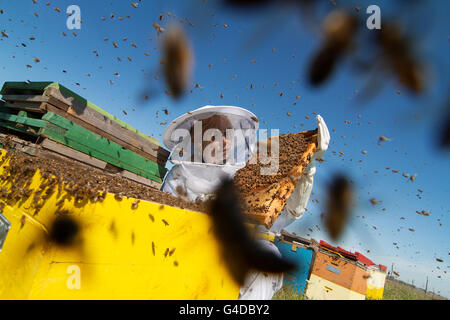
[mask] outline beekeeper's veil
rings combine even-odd
[[[172,163],[189,162],[194,163],[240,165],[245,164],[249,156],[253,155],[256,149],[256,131],[258,128],[258,121],[255,115],[246,109],[232,106],[205,106],[181,116],[168,125],[163,137],[163,141],[166,147],[172,151],[171,158]]]
[[[176,165],[177,175],[182,175],[182,180],[187,181],[181,185],[188,191],[193,191],[194,195],[190,196],[192,201],[195,194],[212,193],[224,175],[232,177],[236,171],[244,166],[248,159],[256,153],[256,131],[259,127],[257,118],[253,113],[245,109],[233,106],[206,106],[184,114],[170,123],[163,135],[163,144],[172,151],[170,161]],[[169,184],[176,185],[170,171],[163,186]]]

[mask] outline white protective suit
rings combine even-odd
[[[173,154],[189,139],[184,139],[174,134],[177,129],[189,130],[195,121],[207,118],[215,114],[226,115],[235,130],[258,129],[258,121],[255,115],[246,109],[230,106],[206,106],[188,113],[174,120],[168,127],[164,133],[163,142],[168,149],[172,150],[171,161],[174,165],[165,178],[161,190],[190,201],[203,200],[212,195],[224,177],[232,178],[237,171],[244,166],[247,161],[256,151],[256,139],[247,139],[243,142],[236,142],[231,153],[235,152],[238,146],[246,145],[246,154],[235,155],[235,160],[223,165],[198,162],[193,162],[191,158],[183,160],[174,160]],[[285,207],[269,231],[262,226],[257,227],[259,231],[274,234],[279,234],[281,230],[303,216],[312,188],[314,175],[316,170],[315,159],[323,156],[328,146],[330,138],[328,130],[322,117],[318,115],[316,119],[318,127],[318,147],[313,159],[303,175],[296,182],[296,186]],[[269,300],[282,287],[283,279],[282,274],[268,274],[260,272],[251,272],[247,277],[239,295],[240,300]],[[272,242],[264,240],[258,240],[264,246],[281,255],[277,248]]]

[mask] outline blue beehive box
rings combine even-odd
[[[297,267],[294,271],[284,274],[284,285],[288,285],[292,287],[298,294],[304,293],[306,288],[307,281],[309,277],[314,255],[314,250],[309,246],[296,241],[288,240],[282,236],[282,238],[275,238],[274,243],[278,248],[283,257],[285,257],[297,263]]]

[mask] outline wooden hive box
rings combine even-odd
[[[146,158],[164,167],[169,156],[170,152],[161,147],[160,143],[155,139],[141,132],[87,100],[67,88],[56,82],[5,82],[0,92],[3,96],[7,108],[26,111],[34,113],[42,113],[51,112],[60,116],[109,140]]]
[[[165,165],[169,152],[161,147],[156,139],[147,136],[126,124],[87,101],[80,102],[83,98],[56,83],[46,82],[33,82],[29,83],[13,82],[6,82],[1,92],[5,101],[0,107],[0,126],[3,133],[13,132],[20,137],[36,144],[31,148],[28,144],[25,149],[29,151],[33,149],[34,155],[48,155],[41,150],[49,150],[61,156],[73,159],[91,166],[121,175],[135,181],[158,188],[162,181],[167,170]],[[78,108],[78,112],[72,112],[74,106]]]

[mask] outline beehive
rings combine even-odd
[[[169,152],[161,147],[157,140],[146,135],[56,82],[5,82],[1,91],[2,97],[5,102],[0,106],[0,128],[3,133],[13,133],[27,141],[32,141],[40,147],[102,169],[115,167],[117,172],[122,172],[122,175],[140,182],[159,187],[166,172],[165,165]]]

